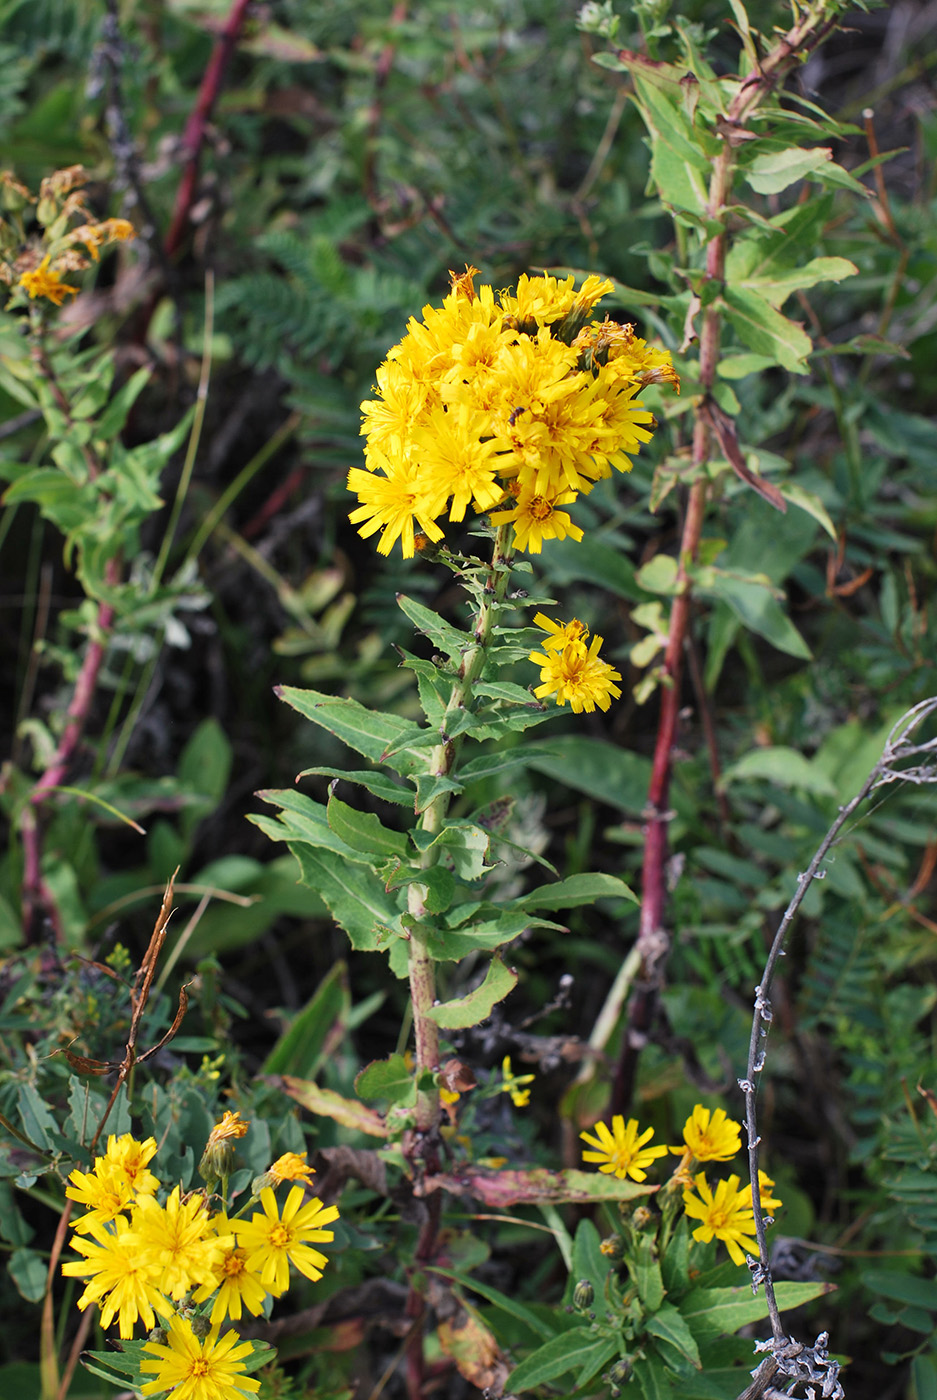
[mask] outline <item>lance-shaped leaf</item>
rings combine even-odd
[[[692,120],[686,111],[687,80],[692,76],[684,69],[656,61],[637,53],[622,49],[616,57],[632,76],[639,106],[651,137],[652,160],[650,185],[665,203],[698,216],[706,215],[708,205],[708,188],[711,158],[719,152],[721,143],[708,132],[701,122]]]
[[[403,1055],[395,1053],[386,1059],[373,1061],[358,1073],[355,1079],[355,1090],[364,1099],[384,1099],[392,1103],[399,1103],[411,1106],[416,1103],[416,1076],[408,1067]]]
[[[329,827],[325,807],[310,797],[293,789],[260,791],[256,795],[263,800],[281,808],[276,820],[253,814],[250,819],[272,839],[290,843],[299,842],[330,851],[353,860],[360,860],[360,855]]]
[[[400,914],[395,901],[368,865],[344,858],[332,852],[290,842],[290,848],[300,865],[302,883],[315,890],[348,936],[353,949],[378,952],[389,936],[401,935]]]
[[[313,690],[279,685],[274,692],[305,717],[337,737],[361,754],[375,762],[383,761],[385,753],[395,753],[396,761],[388,766],[403,774],[425,770],[426,763],[424,754],[408,751],[407,744],[411,741],[417,751],[424,744],[424,732],[416,725],[407,723],[394,716],[371,710],[351,699],[342,699]]]
[[[504,964],[497,954],[491,960],[484,980],[479,987],[464,997],[433,1007],[425,1014],[443,1029],[462,1029],[477,1025],[489,1016],[494,1005],[505,998],[515,988],[518,978],[517,972]]]
[[[701,1360],[696,1340],[680,1313],[672,1305],[664,1304],[651,1316],[644,1321],[646,1331],[670,1344],[697,1369],[701,1369]]]
[[[406,835],[386,828],[375,814],[361,812],[336,798],[333,791],[330,796],[327,808],[327,819],[330,829],[353,850],[384,860],[394,857],[404,859],[410,846]]]
[[[480,827],[468,821],[454,821],[449,823],[437,835],[416,831],[412,834],[415,842],[422,853],[434,852],[436,858],[450,862],[457,876],[466,881],[478,880],[490,867],[486,864],[490,839],[489,834]]]
[[[535,1351],[513,1370],[508,1379],[508,1386],[511,1391],[531,1390],[547,1382],[554,1380],[572,1370],[588,1367],[591,1372],[595,1367],[595,1360],[600,1351],[606,1351],[606,1347],[597,1348],[596,1334],[589,1328],[577,1327],[560,1333]],[[613,1345],[612,1355],[618,1349]]]
[[[275,1080],[287,1095],[317,1116],[330,1118],[340,1125],[371,1136],[385,1138],[388,1134],[387,1126],[381,1115],[357,1101],[347,1099],[333,1091],[319,1086],[315,1082],[288,1076],[284,1076]]]
[[[516,905],[528,910],[557,909],[575,907],[592,902],[600,898],[624,898],[637,903],[637,896],[625,882],[615,876],[599,872],[577,874],[551,884],[545,884],[516,901]]]
[[[680,1314],[697,1339],[720,1334],[733,1333],[743,1326],[760,1320],[769,1314],[763,1293],[753,1297],[748,1278],[737,1286],[709,1289],[697,1289],[685,1296],[680,1305]],[[785,1281],[775,1284],[775,1295],[781,1311],[799,1306],[835,1290],[835,1285],[825,1282],[798,1283]]]
[[[804,361],[813,344],[801,325],[786,318],[762,296],[743,287],[726,285],[723,294],[725,314],[743,341],[755,352],[769,357],[793,373],[803,374],[808,371]]]
[[[755,156],[748,168],[742,171],[743,176],[755,191],[762,194],[779,193],[801,179],[812,178],[849,188],[865,197],[869,193],[857,180],[832,161],[832,150],[827,147],[807,148],[796,146],[771,152],[762,152]]]
[[[449,659],[456,662],[460,661],[463,653],[477,644],[471,634],[454,627],[429,608],[404,594],[398,594],[396,599],[399,607],[421,632],[428,636],[440,650],[446,654]]]
[[[374,795],[385,801],[398,805],[413,808],[413,791],[394,781],[390,776],[379,771],[346,770],[330,767],[312,767],[299,773],[296,780],[310,776],[318,776],[350,782],[364,787]]]

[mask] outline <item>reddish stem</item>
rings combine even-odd
[[[172,221],[164,245],[167,257],[171,257],[179,246],[194,203],[201,154],[204,144],[207,125],[219,95],[228,63],[240,37],[250,0],[234,0],[225,25],[215,44],[202,80],[196,102],[187,122],[181,143],[185,165],[177,192]]]
[[[35,785],[21,819],[21,833],[24,863],[22,898],[24,936],[28,942],[35,934],[35,916],[42,909],[51,919],[57,935],[61,937],[61,926],[54,899],[41,873],[41,837],[37,812],[51,791],[62,784],[81,739],[89,715],[115,614],[113,604],[100,603],[93,634],[89,642],[67,711],[67,722],[51,761]],[[114,586],[120,580],[120,564],[112,559],[107,565],[105,578],[108,584]]]
[[[711,452],[711,393],[718,365],[722,307],[716,297],[702,311],[699,364],[701,392],[694,411],[693,462],[699,474],[690,489],[681,540],[677,580],[678,590],[671,607],[668,641],[663,668],[660,715],[646,809],[647,824],[642,876],[642,900],[637,947],[642,957],[634,995],[629,1006],[618,1067],[612,1091],[611,1111],[623,1114],[631,1103],[640,1053],[651,1032],[661,983],[672,943],[664,919],[666,905],[669,815],[667,807],[680,708],[683,655],[691,608],[691,571],[697,557],[705,513],[706,485],[703,468]],[[706,280],[720,285],[724,281],[727,244],[725,210],[731,187],[734,152],[727,133],[742,128],[747,117],[784,74],[835,27],[835,18],[824,18],[819,5],[775,45],[758,70],[745,79],[731,105],[725,124],[722,149],[713,161],[706,215],[721,225],[706,246]]]

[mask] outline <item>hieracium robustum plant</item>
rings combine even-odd
[[[277,819],[254,818],[273,838],[289,842],[303,873],[357,949],[384,953],[410,993],[398,1052],[368,1065],[355,1080],[359,1096],[387,1104],[378,1114],[308,1082],[290,1086],[299,1102],[385,1140],[382,1155],[404,1178],[420,1209],[410,1273],[408,1375],[415,1395],[425,1374],[422,1331],[441,1259],[444,1192],[494,1205],[538,1206],[559,1229],[558,1203],[597,1202],[609,1213],[606,1247],[592,1221],[584,1219],[568,1249],[572,1309],[587,1313],[596,1294],[604,1299],[603,1319],[533,1327],[543,1343],[517,1367],[508,1384],[526,1390],[575,1369],[583,1386],[606,1370],[614,1386],[633,1376],[665,1395],[671,1378],[736,1360],[714,1343],[767,1310],[736,1277],[745,1250],[755,1252],[751,1188],[734,1175],[714,1186],[693,1165],[730,1159],[739,1149],[738,1125],[699,1104],[687,1124],[678,1167],[664,1187],[649,1183],[647,1170],[668,1148],[647,1146],[653,1131],[619,1115],[585,1133],[584,1170],[529,1170],[488,1154],[488,1138],[475,1132],[476,1078],[452,1041],[487,1019],[518,983],[505,948],[520,935],[559,929],[555,912],[602,899],[622,908],[635,897],[613,874],[581,872],[518,894],[497,881],[498,863],[519,848],[510,798],[476,803],[472,791],[483,778],[516,776],[534,756],[524,734],[564,710],[578,715],[606,709],[621,695],[621,675],[600,654],[603,638],[590,634],[589,620],[555,615],[555,602],[539,596],[530,559],[559,538],[589,546],[575,520],[576,502],[601,479],[625,470],[656,425],[639,394],[649,384],[680,388],[670,355],[597,309],[612,283],[598,277],[522,276],[514,293],[476,285],[472,267],[453,278],[441,307],[427,306],[378,369],[376,396],[362,404],[366,467],[349,471],[348,487],[359,499],[349,518],[386,553],[394,549],[450,570],[464,600],[453,622],[405,595],[397,603],[430,646],[400,651],[401,665],[414,672],[424,725],[369,709],[355,700],[284,686],[279,693],[298,711],[370,762],[364,769],[309,768],[300,777],[329,779],[326,803],[294,790],[262,794],[281,809]],[[515,1074],[509,1055],[486,1092],[506,1092],[516,1110],[528,1106],[535,1076]],[[456,1363],[475,1384],[494,1385],[498,1368],[474,1369],[451,1344]],[[344,798],[357,786],[387,806],[387,819]],[[823,1285],[783,1285],[781,1306],[817,1295]],[[660,1191],[661,1210],[634,1208],[634,1199]],[[715,1241],[725,1242],[733,1263],[716,1264]],[[479,1283],[484,1298],[507,1307],[504,1296]]]

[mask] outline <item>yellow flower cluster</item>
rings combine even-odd
[[[121,1338],[130,1339],[138,1319],[151,1330],[159,1317],[166,1340],[148,1342],[145,1349],[157,1358],[142,1364],[155,1377],[143,1387],[144,1395],[169,1390],[178,1384],[189,1400],[227,1400],[259,1385],[244,1374],[243,1358],[251,1353],[250,1343],[240,1343],[236,1332],[219,1333],[226,1319],[240,1320],[245,1310],[258,1317],[269,1297],[279,1297],[288,1289],[291,1265],[311,1280],[320,1280],[327,1258],[312,1245],[333,1241],[333,1231],[323,1228],[338,1218],[338,1209],[313,1198],[305,1203],[303,1186],[293,1186],[281,1210],[270,1187],[259,1192],[261,1209],[245,1220],[212,1209],[203,1191],[184,1195],[177,1184],[161,1204],[159,1179],[148,1169],[158,1147],[153,1137],[142,1142],[126,1134],[109,1138],[106,1153],[96,1158],[91,1172],[72,1171],[65,1195],[88,1210],[74,1222],[72,1245],[81,1257],[62,1264],[63,1274],[86,1280],[79,1309],[98,1304],[105,1329],[117,1318]],[[287,1153],[270,1167],[270,1178],[279,1182],[309,1177],[304,1154]],[[215,1149],[227,1139],[242,1136],[249,1125],[228,1112],[212,1134]],[[203,1334],[196,1336],[190,1321],[193,1307],[213,1300]]]
[[[668,352],[648,347],[628,325],[590,319],[597,302],[613,288],[610,280],[590,275],[576,292],[573,278],[521,276],[515,295],[473,285],[477,269],[469,268],[454,280],[441,308],[427,305],[377,371],[376,397],[362,403],[366,469],[351,468],[347,484],[361,504],[349,514],[364,538],[381,531],[377,550],[387,555],[399,538],[406,558],[425,543],[443,540],[439,517],[462,522],[469,508],[489,515],[494,525],[513,524],[513,548],[539,554],[544,539],[583,538],[564,508],[614,469],[630,471],[632,455],[650,438],[654,420],[635,397],[644,384],[663,381],[679,387]]]
[[[99,260],[99,249],[112,243],[134,238],[137,233],[130,222],[119,217],[95,221],[86,203],[84,188],[87,177],[81,166],[73,166],[54,172],[42,181],[38,200],[8,170],[0,172],[0,281],[25,293],[29,300],[45,299],[60,307],[67,297],[76,295],[79,289],[64,279],[71,273],[81,271]],[[43,231],[40,241],[26,231],[24,212],[35,205],[35,217]]]
[[[605,1123],[595,1123],[595,1133],[583,1132],[579,1135],[592,1150],[583,1152],[583,1161],[597,1164],[600,1172],[643,1183],[652,1162],[670,1152],[682,1157],[672,1177],[676,1186],[682,1183],[685,1215],[700,1222],[692,1237],[701,1242],[722,1240],[736,1265],[744,1262],[743,1250],[758,1254],[751,1184],[741,1189],[738,1175],[718,1182],[714,1193],[703,1171],[691,1177],[688,1171],[693,1163],[729,1160],[741,1150],[740,1125],[727,1117],[723,1108],[712,1112],[698,1103],[684,1125],[682,1144],[675,1147],[649,1146],[653,1128],[640,1132],[638,1122],[631,1118],[626,1125],[622,1115],[613,1116],[611,1130]],[[763,1212],[779,1209],[783,1203],[772,1195],[774,1181],[759,1169],[759,1196]]]

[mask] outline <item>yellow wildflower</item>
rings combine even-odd
[[[281,1155],[269,1168],[269,1174],[273,1179],[270,1185],[275,1185],[287,1181],[300,1181],[309,1182],[315,1171],[306,1161],[307,1152],[299,1153],[289,1152]]]
[[[718,1109],[713,1113],[698,1103],[687,1120],[683,1131],[684,1145],[670,1148],[671,1153],[684,1156],[688,1162],[694,1158],[698,1161],[729,1161],[741,1150],[740,1125],[727,1117],[724,1109]]]
[[[668,1151],[666,1146],[645,1147],[653,1135],[651,1127],[639,1135],[637,1120],[630,1118],[626,1126],[622,1115],[613,1115],[611,1131],[602,1121],[594,1124],[595,1136],[583,1130],[579,1136],[594,1150],[583,1152],[583,1161],[598,1164],[600,1173],[615,1175],[620,1181],[628,1177],[642,1183],[647,1175],[645,1168]]]
[[[178,1300],[190,1289],[210,1281],[221,1262],[224,1249],[232,1242],[231,1237],[217,1236],[202,1195],[195,1194],[182,1201],[180,1186],[175,1186],[164,1207],[152,1197],[139,1197],[133,1215],[131,1241],[139,1251],[141,1259],[158,1270],[159,1286],[166,1295]]]
[[[224,1213],[218,1213],[212,1222],[218,1235],[229,1241],[224,1247],[221,1258],[211,1278],[193,1294],[195,1303],[205,1302],[217,1288],[218,1292],[212,1308],[211,1322],[214,1327],[228,1318],[239,1322],[244,1306],[254,1316],[261,1315],[268,1292],[257,1273],[248,1268],[246,1247],[236,1241],[233,1224]]]
[[[43,296],[58,306],[62,305],[67,295],[77,295],[79,289],[62,281],[58,272],[50,267],[50,255],[47,254],[36,268],[21,275],[17,285],[25,288],[31,300]]]
[[[608,711],[611,696],[620,697],[621,689],[616,683],[622,680],[620,673],[597,655],[604,639],[595,634],[587,648],[582,642],[571,642],[560,652],[531,652],[528,658],[541,666],[541,684],[533,691],[538,700],[552,695],[560,706],[569,702],[573,713],[592,713],[597,706],[604,711]]]
[[[531,1094],[531,1090],[522,1086],[535,1082],[535,1074],[515,1076],[512,1071],[510,1056],[505,1056],[502,1062],[502,1068],[503,1082],[500,1087],[500,1091],[509,1093],[515,1107],[520,1108],[528,1106]]]
[[[152,1354],[155,1360],[143,1359],[140,1369],[155,1377],[141,1386],[142,1394],[149,1395],[171,1392],[174,1400],[242,1400],[244,1392],[256,1393],[260,1388],[260,1382],[246,1373],[244,1361],[253,1351],[251,1343],[241,1341],[233,1329],[220,1336],[216,1325],[202,1341],[196,1337],[189,1322],[176,1315],[169,1323],[166,1343],[145,1342],[143,1350]]]
[[[702,1222],[693,1232],[694,1239],[705,1243],[715,1238],[725,1243],[733,1262],[740,1266],[744,1261],[743,1249],[754,1256],[759,1253],[755,1238],[755,1228],[751,1202],[751,1187],[738,1191],[739,1177],[735,1175],[717,1183],[715,1195],[710,1188],[704,1173],[698,1173],[694,1179],[698,1195],[688,1188],[683,1193],[684,1206],[687,1216]]]
[[[64,1262],[62,1269],[63,1275],[89,1279],[85,1290],[78,1302],[79,1309],[83,1311],[92,1303],[100,1304],[102,1327],[107,1328],[117,1314],[120,1336],[125,1339],[132,1338],[134,1325],[139,1316],[147,1328],[152,1328],[155,1322],[154,1311],[166,1313],[168,1306],[157,1285],[160,1273],[160,1267],[141,1255],[126,1219],[121,1216],[114,1219],[112,1231],[94,1221],[88,1227],[92,1239],[74,1238],[73,1247],[86,1258]]]
[[[289,1267],[291,1263],[308,1278],[318,1281],[328,1260],[324,1254],[310,1247],[310,1243],[332,1242],[335,1232],[320,1228],[339,1218],[339,1212],[336,1206],[324,1206],[320,1199],[315,1198],[303,1205],[303,1189],[296,1185],[290,1192],[281,1214],[272,1190],[266,1187],[261,1193],[262,1212],[255,1212],[248,1222],[235,1222],[234,1228],[238,1243],[247,1250],[247,1269],[259,1272],[263,1286],[278,1297],[289,1287]]]

